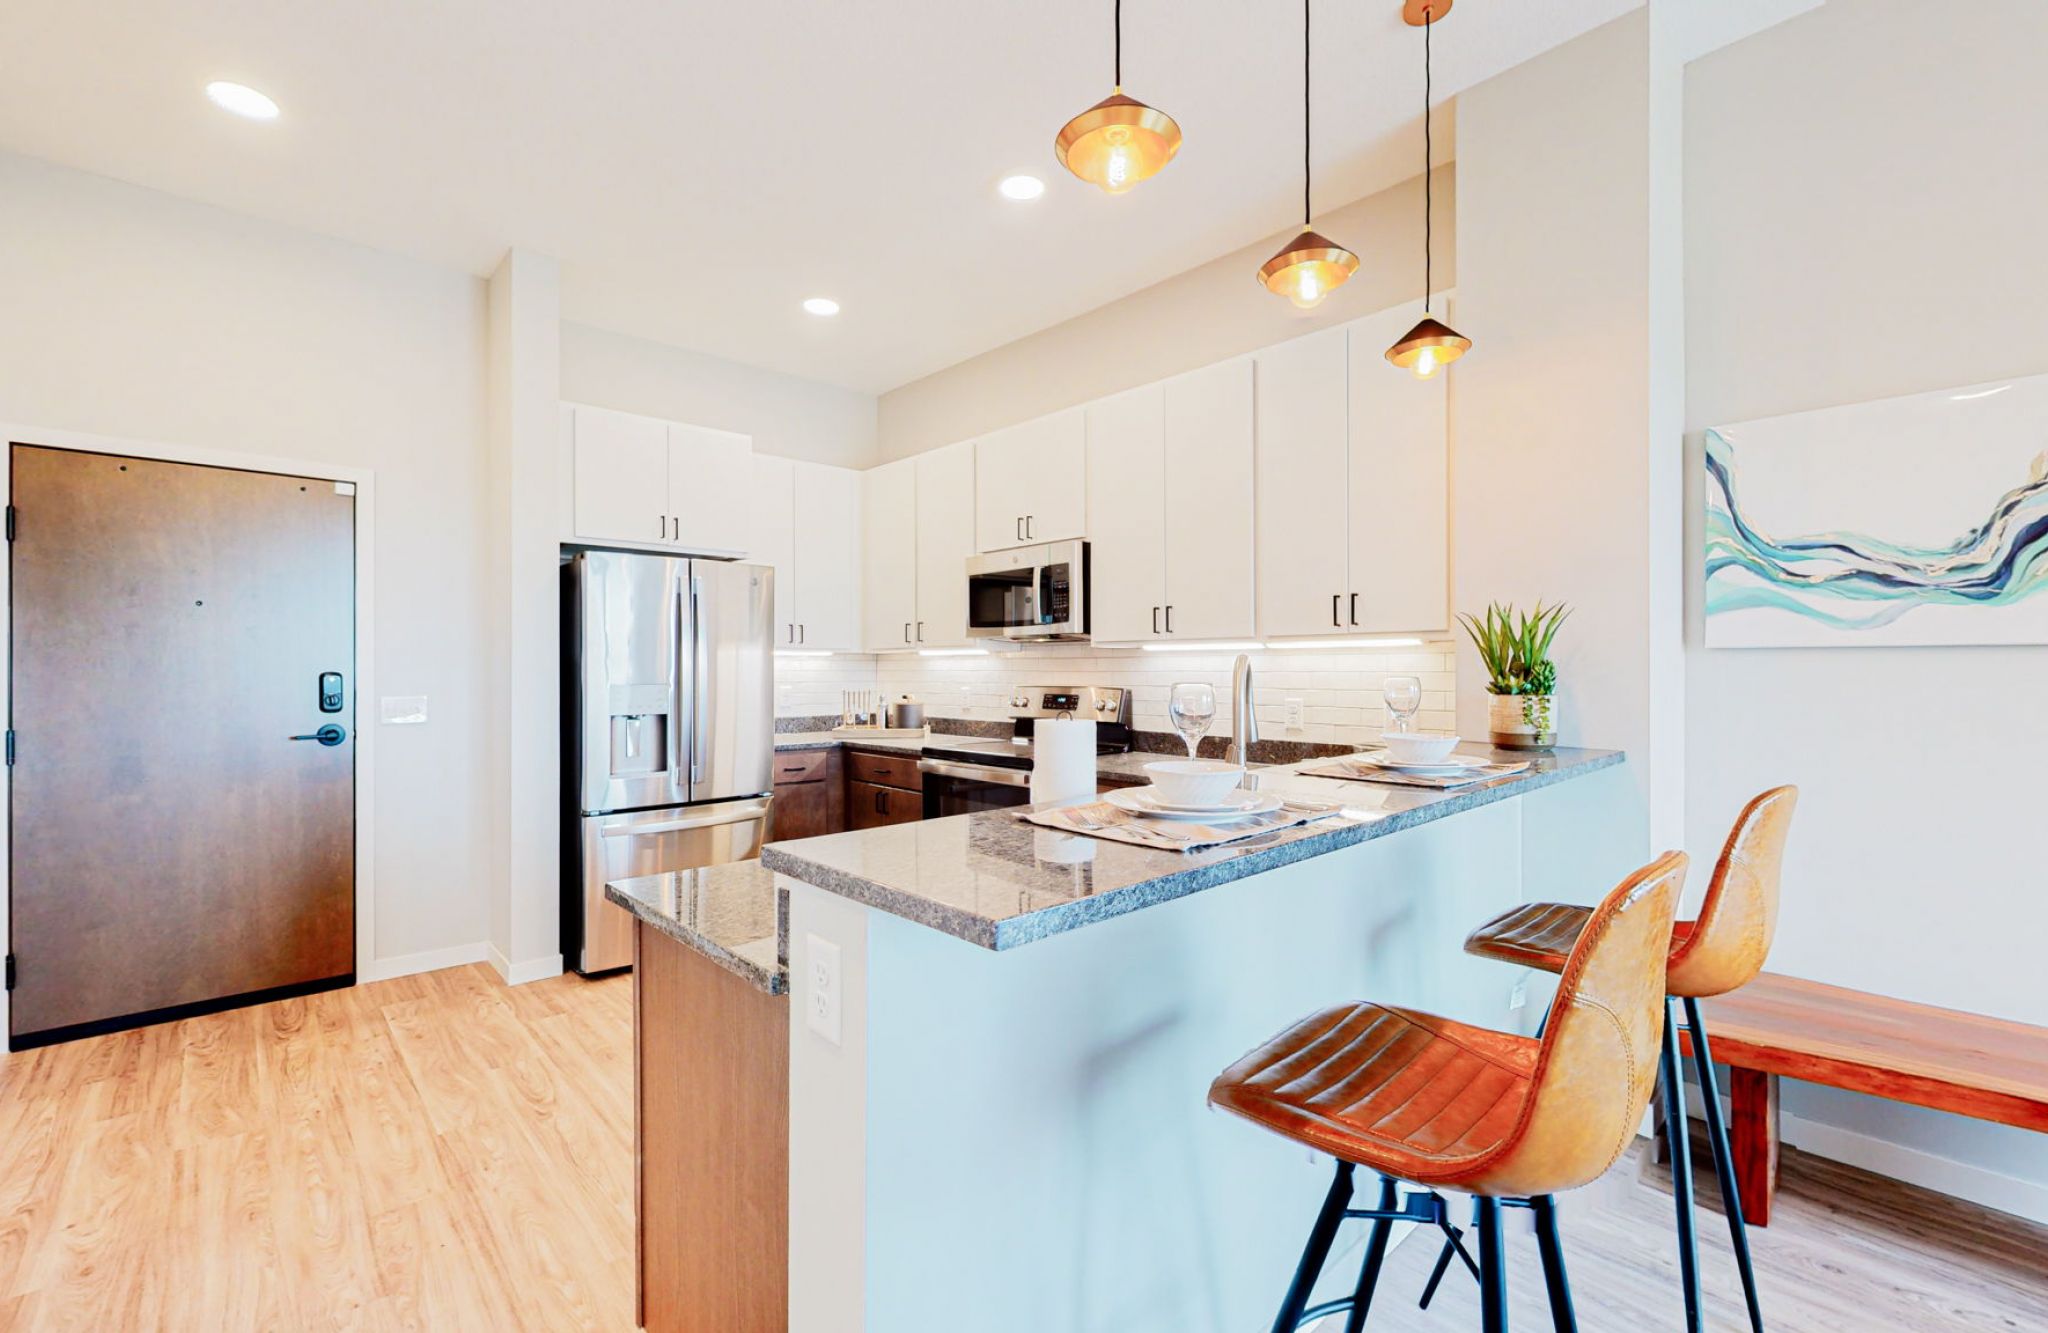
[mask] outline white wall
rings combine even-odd
[[[426,726],[381,728],[375,748],[375,955],[380,961],[481,942],[485,936],[486,725],[483,500],[485,288],[477,279],[18,157],[0,156],[0,420],[155,442],[370,468],[376,472],[375,676],[380,693],[428,695],[432,718]],[[358,701],[359,726],[375,725],[375,700]]]
[[[1461,94],[1458,112],[1460,173],[1458,326],[1476,345],[1452,372],[1454,607],[1472,610],[1493,601],[1569,603],[1574,609],[1559,638],[1561,729],[1566,743],[1627,750],[1629,764],[1572,785],[1577,817],[1533,824],[1525,882],[1536,897],[1590,902],[1652,854],[1652,809],[1676,804],[1669,717],[1684,683],[1658,671],[1653,644],[1660,631],[1677,640],[1677,580],[1654,581],[1660,560],[1676,571],[1677,522],[1674,466],[1658,467],[1660,450],[1675,460],[1681,444],[1676,428],[1660,438],[1653,419],[1652,74],[1648,17],[1639,10]],[[1480,734],[1486,717],[1485,673],[1469,646],[1460,644],[1458,721],[1465,734]]]
[[[2041,854],[2037,755],[2048,742],[2047,647],[1705,651],[1699,637],[1698,431],[1729,422],[2048,370],[2048,270],[2040,230],[2048,211],[2048,128],[2041,83],[2048,10],[2034,0],[1985,0],[1960,24],[1956,14],[1912,0],[1840,0],[1692,65],[1686,85],[1689,498],[1689,847],[1711,856],[1742,799],[1775,781],[1802,784],[1772,969],[1911,999],[2048,1025],[2037,941],[2048,932],[2048,859]],[[1913,1156],[1928,1152],[2031,1182],[2001,1203],[2048,1218],[2048,1138],[1788,1084],[1787,1114],[1824,1124],[1816,1144],[1948,1186],[1974,1177]]]
[[[561,395],[568,400],[752,435],[756,452],[848,467],[865,468],[876,463],[876,396],[757,368],[680,348],[566,322],[561,327]]]
[[[1314,311],[1299,311],[1261,287],[1256,270],[1293,232],[1279,235],[1185,272],[1135,294],[883,394],[879,406],[879,455],[884,462],[963,440],[996,428],[1174,375],[1419,298],[1422,294],[1423,188],[1419,177],[1317,217],[1317,229],[1360,254],[1361,265],[1354,277]],[[1444,165],[1436,170],[1435,287],[1446,291],[1457,282],[1457,170]]]

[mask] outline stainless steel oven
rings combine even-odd
[[[923,818],[930,819],[1015,807],[1030,803],[1029,748],[1019,756],[1026,767],[1002,766],[992,763],[972,763],[954,759],[923,758],[918,765],[922,776]],[[1006,742],[988,742],[992,746],[1010,744]]]
[[[967,563],[968,597],[968,632],[971,637],[1034,641],[1087,639],[1089,632],[1089,543],[1078,540],[1017,548],[971,557]]]
[[[923,818],[930,819],[1028,805],[1035,727],[1040,718],[1091,718],[1097,722],[1097,754],[1124,754],[1132,748],[1130,691],[1116,687],[1068,686],[1016,688],[1008,701],[1012,724],[1009,737],[927,742],[919,766],[922,776]]]

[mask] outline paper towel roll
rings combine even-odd
[[[1035,723],[1030,793],[1033,804],[1062,803],[1093,799],[1096,794],[1096,725],[1095,721],[1040,719]]]

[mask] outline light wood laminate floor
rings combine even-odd
[[[631,1329],[633,1295],[630,979],[561,978],[510,989],[481,967],[453,969],[0,1058],[0,1330],[22,1330]],[[1753,1236],[1770,1325],[1777,1333],[2048,1329],[2048,1230],[1788,1151],[1778,1222]],[[1628,1163],[1599,1187],[1605,1198],[1564,1201],[1565,1240],[1583,1328],[1643,1333],[1679,1328],[1667,1178]],[[1478,1328],[1475,1285],[1455,1271],[1429,1314],[1413,1306],[1435,1249],[1421,1236],[1394,1252],[1369,1327],[1377,1333]],[[1703,1259],[1712,1329],[1744,1328],[1710,1173],[1701,1178]],[[1510,1232],[1511,1297],[1519,1330],[1549,1328],[1532,1239]]]

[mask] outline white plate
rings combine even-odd
[[[1267,813],[1280,808],[1283,803],[1281,797],[1275,794],[1248,794],[1248,801],[1221,810],[1195,811],[1161,805],[1145,788],[1115,788],[1106,793],[1104,799],[1123,810],[1146,817],[1192,821],[1227,822]]]
[[[1236,814],[1249,808],[1262,799],[1258,794],[1241,788],[1232,790],[1224,800],[1210,804],[1193,804],[1170,801],[1164,798],[1158,786],[1154,785],[1120,789],[1143,794],[1149,809],[1180,814],[1199,815]]]
[[[1432,764],[1402,763],[1382,752],[1366,752],[1355,757],[1371,765],[1401,772],[1428,776],[1461,773],[1488,766],[1495,761],[1488,758],[1468,755],[1452,755],[1444,762]]]

